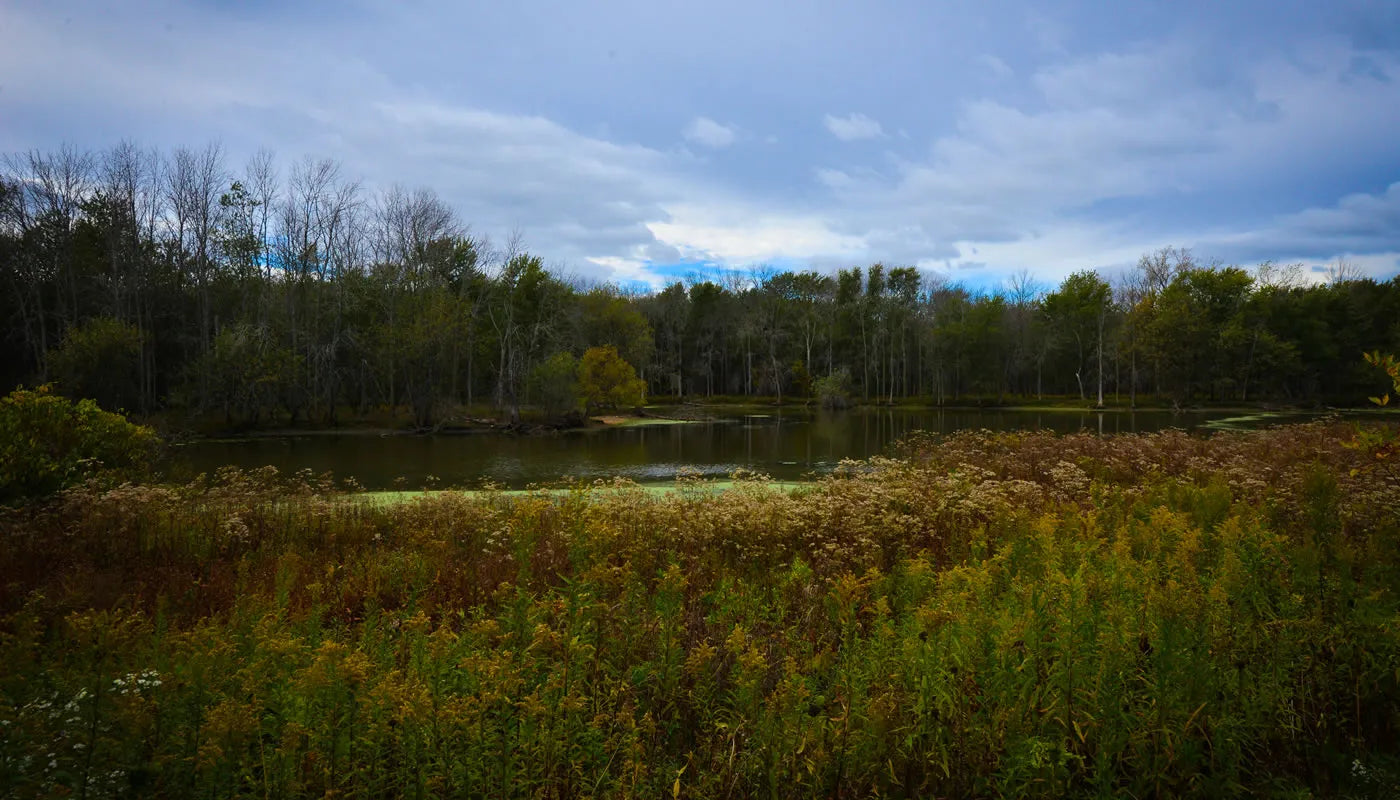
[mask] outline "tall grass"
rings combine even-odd
[[[755,481],[718,496],[697,489],[662,498],[634,489],[520,497],[437,495],[390,507],[365,501],[324,481],[229,471],[191,485],[72,489],[50,504],[5,512],[0,529],[0,795],[226,797],[953,797],[1392,796],[1400,791],[1400,482],[1341,426],[1317,424],[1201,439],[1178,433],[1115,437],[975,433],[910,441],[900,459],[853,463],[809,491],[780,494]]]

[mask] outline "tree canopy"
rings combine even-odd
[[[1354,402],[1385,389],[1360,353],[1400,351],[1400,280],[1353,279],[1340,270],[1331,282],[1309,282],[1300,267],[1203,265],[1188,252],[1170,248],[1147,254],[1130,270],[1075,272],[1057,285],[1037,286],[1028,270],[1004,288],[976,290],[909,266],[857,265],[835,271],[719,270],[653,289],[569,280],[515,239],[500,243],[475,234],[432,189],[366,188],[328,160],[307,159],[281,166],[266,152],[235,169],[218,146],[159,153],[125,142],[98,154],[69,148],[11,155],[0,172],[0,378],[8,386],[54,382],[60,391],[138,413],[174,408],[246,425],[273,418],[327,421],[384,408],[406,411],[418,427],[429,427],[459,407],[488,403],[512,419],[523,405],[560,407],[560,355],[582,360],[590,349],[611,347],[652,397],[837,395],[871,403],[913,398],[936,404],[983,403],[1063,394],[1101,403],[1107,394],[1132,403],[1144,392],[1178,404],[1267,400],[1302,403]],[[627,406],[608,389],[590,402]]]

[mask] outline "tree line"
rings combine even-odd
[[[1327,283],[1309,284],[1301,267],[1265,263],[1251,269],[1197,261],[1189,251],[1167,248],[1144,255],[1135,267],[1110,275],[1085,269],[1055,286],[1038,285],[1027,270],[998,290],[978,291],[911,267],[855,266],[829,274],[761,268],[694,276],[652,292],[591,284],[550,268],[515,237],[499,245],[474,233],[432,189],[366,188],[333,160],[306,158],[283,167],[265,150],[235,169],[219,144],[160,152],[125,141],[101,153],[66,147],[6,156],[0,180],[1,379],[8,385],[47,383],[110,407],[146,413],[175,408],[249,424],[277,415],[329,422],[380,407],[409,410],[418,426],[432,426],[453,408],[488,404],[513,419],[525,405],[558,407],[561,382],[590,348],[611,348],[638,373],[650,397],[817,397],[833,403],[919,401],[941,404],[1004,402],[1069,395],[1091,403],[1137,403],[1141,394],[1165,402],[1352,402],[1376,391],[1378,377],[1359,356],[1364,350],[1400,350],[1400,278],[1380,283],[1339,268]]]

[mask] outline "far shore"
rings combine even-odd
[[[605,413],[570,420],[549,418],[534,410],[526,410],[520,422],[512,424],[497,417],[489,409],[479,408],[453,415],[429,428],[414,428],[407,420],[382,414],[364,417],[343,417],[335,423],[282,421],[264,426],[221,426],[202,420],[159,418],[148,421],[174,441],[246,440],[264,438],[360,436],[364,437],[443,436],[498,434],[535,435],[600,429],[679,425],[711,422],[748,411],[767,414],[777,411],[819,412],[822,408],[812,399],[740,398],[708,398],[676,400],[672,397],[643,407],[635,413]],[[1106,401],[1104,407],[1081,403],[1077,398],[1048,398],[1038,402],[1001,404],[964,403],[939,405],[914,401],[898,401],[894,403],[854,403],[836,413],[900,411],[995,412],[1064,414],[1199,413],[1232,414],[1250,421],[1299,414],[1377,412],[1372,407],[1292,406],[1276,403],[1172,406],[1155,403],[1131,406],[1124,402]]]

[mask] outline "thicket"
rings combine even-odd
[[[18,389],[0,399],[0,505],[44,497],[84,481],[106,484],[147,477],[160,445],[154,430],[128,422],[123,416],[102,410],[93,400],[73,401],[56,394],[46,385],[32,390]]]
[[[322,478],[227,471],[185,486],[84,486],[0,516],[0,796],[345,797],[905,797],[1394,796],[1400,789],[1400,476],[1346,425],[1317,424],[1200,439],[1177,432],[1115,437],[972,433],[911,440],[899,459],[852,463],[808,491],[782,495],[753,480],[719,497],[692,483],[661,499],[627,486],[525,496],[441,494],[383,506]]]

